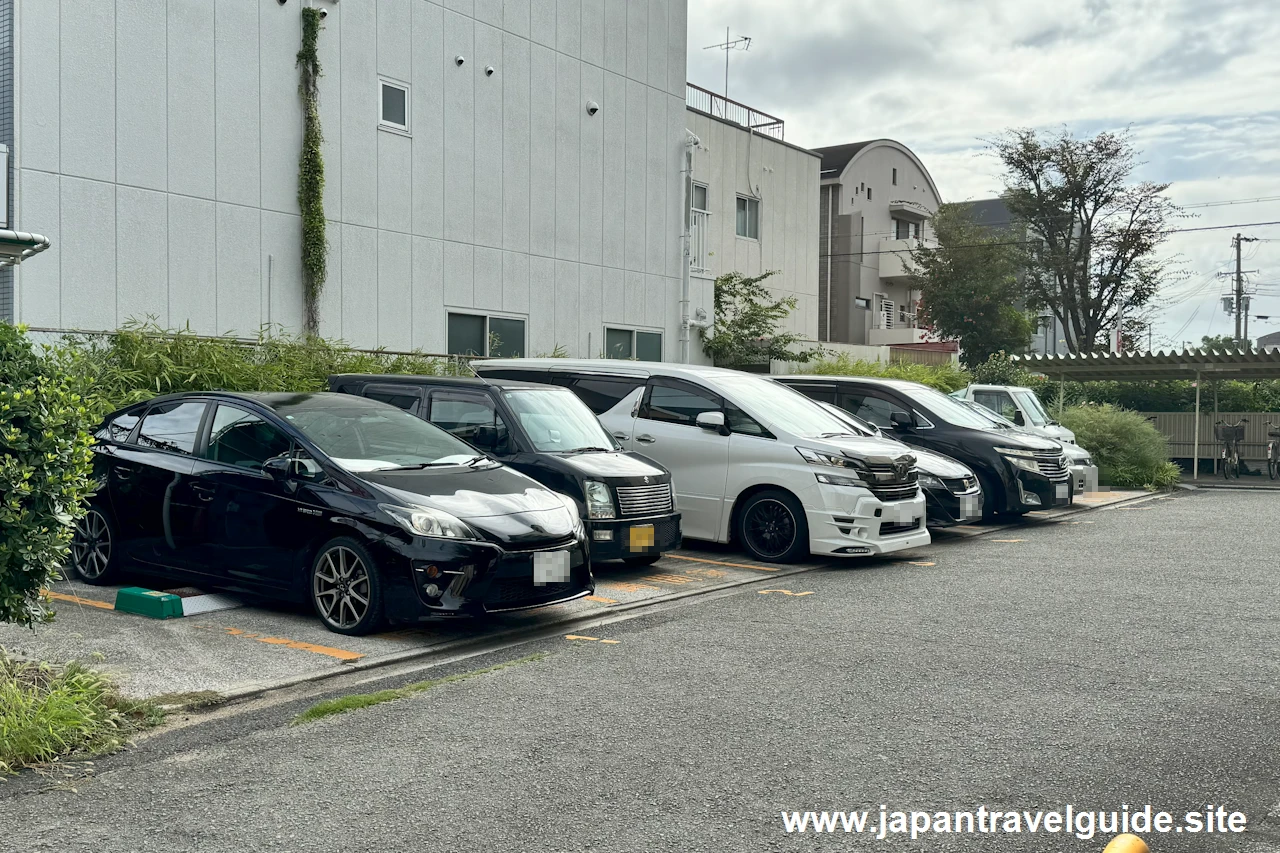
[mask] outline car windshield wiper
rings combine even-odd
[[[851,437],[861,437],[857,433],[849,432],[829,432],[820,434],[817,438],[823,439],[848,436]]]
[[[446,462],[428,462],[411,465],[372,469],[375,472],[385,472],[390,471],[394,472],[419,470],[431,467],[437,467],[452,466],[460,463]]]
[[[486,455],[477,455],[468,460],[464,463],[467,467],[471,467],[473,468],[482,462],[493,461]]]
[[[582,447],[561,452],[568,454],[575,454],[593,452],[612,452],[607,448],[591,446],[587,447]]]

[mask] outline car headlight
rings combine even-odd
[[[616,510],[612,495],[607,485],[599,481],[586,481],[584,485],[584,492],[589,518],[594,519],[612,519],[616,517]]]
[[[931,489],[944,489],[945,487],[941,480],[936,476],[929,474],[920,473],[918,476],[918,483],[922,488]]]
[[[864,487],[865,483],[855,476],[845,476],[833,474],[819,473],[815,473],[815,477],[818,483],[829,485],[852,487]]]
[[[388,504],[379,504],[379,508],[385,512],[411,534],[433,538],[464,540],[477,540],[481,538],[469,525],[449,513],[436,509],[419,506],[406,507]]]
[[[849,469],[854,468],[854,460],[838,455],[800,447],[796,447],[799,454],[810,464]]]
[[[1017,468],[1033,473],[1039,473],[1039,467],[1033,451],[1017,448],[996,447],[996,452],[1003,456]]]
[[[1035,458],[1035,452],[1027,449],[1003,447],[995,447],[995,451],[1002,455],[1012,457]]]

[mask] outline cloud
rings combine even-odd
[[[887,4],[880,0],[689,0],[689,80],[718,92],[724,87],[724,53],[700,48],[724,40],[724,28],[754,37],[751,51],[730,56],[730,97],[784,118],[788,140],[810,148],[878,137],[898,139],[920,155],[946,199],[984,198],[999,190],[999,164],[985,154],[982,140],[1010,127],[1069,128],[1079,135],[1129,127],[1145,161],[1138,177],[1175,183],[1170,193],[1181,203],[1280,195],[1280,50],[1280,23],[1273,0],[983,0],[922,0],[913,4]],[[1199,290],[1180,284],[1157,333],[1196,339],[1209,327],[1218,280]],[[1175,235],[1166,246],[1201,280],[1229,254],[1230,231]],[[1280,204],[1199,209],[1194,226],[1280,220]],[[1261,280],[1280,280],[1280,243],[1258,243],[1250,267],[1262,270]],[[1280,315],[1280,296],[1258,296],[1254,311]],[[1218,316],[1211,327],[1220,334],[1231,319]],[[1256,235],[1280,237],[1280,228]]]

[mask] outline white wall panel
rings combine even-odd
[[[627,0],[603,0],[605,9],[604,53],[603,62],[605,69],[625,77],[627,71],[628,49],[628,25]]]
[[[445,241],[443,255],[444,304],[453,307],[470,307],[474,305],[475,294],[474,283],[474,247],[468,244]]]
[[[377,73],[407,83],[411,77],[411,3],[421,0],[376,0],[376,27]]]
[[[122,184],[165,190],[167,183],[167,49],[166,0],[132,0],[116,5],[116,55],[129,58],[116,66],[116,114],[115,133],[116,179]]]
[[[555,52],[533,44],[530,51],[530,190],[530,253],[554,257],[556,248],[556,102],[556,57]]]
[[[215,99],[216,103],[215,150],[216,193],[218,200],[258,207],[261,198],[260,157],[259,47],[257,38],[259,7],[236,0],[215,0]]]
[[[503,36],[500,30],[483,24],[475,24],[475,51],[477,55],[474,71],[475,100],[474,104],[475,124],[475,243],[500,248],[503,244],[503,166],[504,88],[508,81],[517,88],[521,82],[519,78],[509,76],[503,64]],[[491,77],[484,72],[487,65],[496,68]]]
[[[530,66],[530,49],[528,41],[506,33],[503,37],[503,129],[502,133],[503,155],[502,171],[503,215],[503,245],[507,250],[525,252],[529,250],[530,224],[530,129],[531,125],[529,80]]]
[[[63,174],[109,181],[115,181],[114,145],[103,144],[112,138],[115,128],[115,23],[114,4],[90,3],[70,5],[61,19],[60,43],[61,169]]]
[[[581,131],[579,144],[580,160],[580,258],[584,263],[601,264],[603,260],[604,137],[606,116],[600,112],[591,117],[583,108],[580,113]],[[603,100],[604,73],[599,67],[583,63],[581,67],[582,81],[581,86],[583,102],[590,100],[599,103]]]
[[[528,39],[530,35],[530,0],[502,0],[503,10],[503,26],[506,32],[513,34],[522,38]]]
[[[444,75],[444,109],[445,239],[471,242],[474,238],[475,192],[475,120],[473,72],[470,64],[474,62],[474,25],[471,19],[446,11],[444,15],[444,44],[447,55],[463,55],[468,63],[459,68],[451,61],[447,64]]]
[[[340,3],[336,9],[341,18],[341,125],[340,130],[341,162],[342,218],[345,223],[375,227],[378,222],[378,170],[377,166],[379,103],[380,96],[376,68],[376,10],[373,4]]]
[[[264,2],[257,5],[258,17],[257,35],[260,78],[258,98],[260,147],[259,182],[263,209],[297,214],[297,175],[302,136],[302,109],[297,87],[296,55],[300,45],[299,10]],[[326,215],[331,218],[341,218],[343,149],[341,44],[343,11],[336,6],[326,20],[318,40],[318,52],[323,71],[319,84],[321,121],[326,139],[322,149],[326,182],[324,197]],[[234,164],[219,164],[224,168],[234,168]]]
[[[261,257],[261,218],[259,209],[221,203],[216,206],[217,251],[217,334],[230,334],[243,337],[253,337],[258,333],[261,323],[262,292]]]
[[[412,331],[412,346],[425,352],[442,353],[446,350],[446,317],[443,309],[444,297],[443,243],[438,240],[414,236],[412,243],[412,280],[413,284]]]
[[[411,139],[402,134],[390,132],[377,132],[378,199],[377,214],[379,227],[407,234],[412,230],[413,201],[412,178],[413,143]]]
[[[599,67],[604,66],[605,33],[605,0],[581,0],[581,45],[580,56],[583,61]]]
[[[557,343],[555,326],[556,262],[550,258],[532,255],[527,257],[529,262],[529,318],[527,332],[527,355],[550,354]]]
[[[379,230],[377,267],[378,273],[377,307],[378,315],[378,345],[395,350],[408,350],[412,348],[413,307],[412,302],[412,236],[406,233],[399,233]]]
[[[571,57],[562,54],[557,56],[556,90],[555,169],[556,199],[556,256],[561,259],[578,260],[580,256],[580,176],[581,118],[586,115],[581,92],[580,62]]]
[[[302,326],[304,313],[301,260],[298,248],[301,242],[301,220],[299,216],[271,211],[262,211],[262,228],[261,271],[263,286],[262,322],[296,331]],[[340,236],[332,224],[328,228],[338,239],[330,238],[331,247],[328,262],[328,277],[320,299],[321,330],[324,335],[330,322],[340,325],[341,287]]]
[[[504,25],[504,6],[513,4],[504,4],[504,0],[475,0],[474,16],[476,20],[497,28],[502,29]]]
[[[181,57],[181,61],[170,61],[168,77],[168,188],[170,192],[212,199],[215,193],[214,6],[207,3],[170,3],[168,7],[168,53],[170,57]]]
[[[115,188],[113,184],[64,176],[61,181],[62,211],[61,223],[62,255],[61,322],[69,328],[98,329],[116,322]]]
[[[644,324],[651,327],[664,328],[666,323],[666,308],[670,295],[670,279],[657,275],[646,275],[644,282]]]
[[[15,88],[21,145],[18,149],[19,165],[26,168],[57,172],[59,168],[60,134],[60,71],[58,46],[60,39],[60,13],[59,4],[44,0],[18,0],[15,16],[15,35],[23,48],[15,52],[18,59]]]
[[[475,11],[474,0],[444,0],[445,7],[468,17],[474,17]]]
[[[413,51],[412,111],[413,121],[413,233],[442,238],[444,231],[444,168],[443,77],[446,69],[453,69],[452,56],[446,56],[443,33],[442,7],[425,0],[414,0],[412,7]]]
[[[530,9],[529,13],[530,21],[529,38],[538,44],[555,50],[557,43],[557,0],[528,0]]]
[[[648,63],[646,82],[655,89],[665,92],[668,85],[668,55],[667,48],[669,37],[668,0],[649,0],[648,9],[647,57]],[[682,4],[688,0],[676,0]]]
[[[605,267],[601,271],[602,285],[602,300],[601,315],[603,323],[621,323],[626,315],[626,294],[624,274],[620,269]]]
[[[666,70],[668,77],[668,89],[670,93],[684,101],[686,94],[688,45],[688,0],[671,0],[668,4],[668,32]]]
[[[576,58],[580,57],[582,46],[582,0],[557,0],[557,40],[556,44],[558,52],[564,55]]]
[[[670,176],[671,154],[675,147],[668,131],[668,127],[665,91],[650,87],[646,89],[647,101],[647,157],[645,163],[646,201],[646,257],[644,269],[651,273],[665,273],[666,254],[669,250],[666,220],[667,187],[671,180]]]
[[[523,253],[511,252],[504,252],[502,262],[502,310],[507,313],[528,314],[530,309],[530,265],[529,256]]]
[[[378,255],[379,243],[377,229],[353,225],[343,225],[341,238],[342,300],[342,337],[353,346],[362,347],[376,346],[378,339]]]
[[[326,228],[326,235],[329,247],[327,263],[327,281],[321,293],[319,309],[321,334],[326,338],[339,339],[343,337],[343,227],[340,223],[329,221]],[[300,328],[303,309],[301,271],[299,258],[297,289],[298,298],[299,324]],[[278,286],[273,280],[273,303],[276,299],[274,291],[283,287],[283,282]],[[299,217],[298,234],[298,240],[302,239]]]
[[[642,272],[627,270],[625,274],[624,292],[625,296],[625,310],[623,326],[630,327],[643,324],[646,305],[645,293],[646,277]]]
[[[61,324],[61,243],[60,212],[61,195],[59,185],[61,179],[59,175],[23,169],[15,172],[15,179],[18,184],[21,204],[17,211],[17,217],[24,227],[35,229],[51,241],[51,247],[40,254],[41,264],[23,263],[17,267],[15,276],[17,311],[16,319],[31,326],[58,328]]]
[[[476,308],[491,311],[503,311],[503,254],[501,250],[485,247],[476,247],[474,255],[474,287],[473,304]]]
[[[643,270],[646,262],[646,187],[648,160],[647,147],[648,143],[647,90],[646,86],[628,79],[626,83],[625,186],[625,196],[620,201],[625,212],[625,268],[629,270]]]
[[[648,83],[649,57],[649,0],[629,0],[626,4],[627,9],[626,42],[626,75],[629,79],[642,83]]]
[[[116,296],[115,317],[118,324],[134,319],[141,321],[154,314],[157,325],[169,328],[168,305],[168,261],[167,196],[161,192],[121,186],[116,189],[116,235],[118,282],[120,286]]]
[[[579,267],[579,295],[576,305],[576,312],[579,319],[579,357],[596,358],[603,351],[602,288],[603,276],[601,267],[582,263]]]
[[[626,237],[627,139],[626,80],[622,77],[607,71],[604,75],[604,98],[600,115],[604,128],[603,147],[602,212],[602,260],[605,265],[620,268],[624,266]]]
[[[560,260],[555,263],[555,292],[554,335],[555,343],[566,348],[570,357],[583,357],[582,346],[579,340],[580,319],[578,310],[580,297],[579,278],[580,265],[572,262]]]
[[[215,205],[212,201],[170,194],[168,198],[168,223],[169,245],[168,261],[169,293],[169,323],[172,328],[181,328],[189,323],[192,330],[201,334],[217,334],[216,297],[216,226]]]

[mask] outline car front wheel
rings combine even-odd
[[[354,539],[343,537],[331,541],[321,548],[312,566],[310,582],[311,599],[317,614],[329,630],[345,635],[360,636],[376,631],[383,622],[382,581],[374,562],[365,547]]]
[[[84,517],[77,522],[71,545],[71,564],[77,574],[84,582],[94,585],[111,584],[118,578],[120,561],[116,553],[116,530],[108,514],[97,507],[91,506]]]
[[[738,516],[736,533],[740,542],[752,558],[764,562],[791,562],[802,559],[809,555],[809,533],[803,508],[794,497],[784,492],[770,490],[749,497]]]

